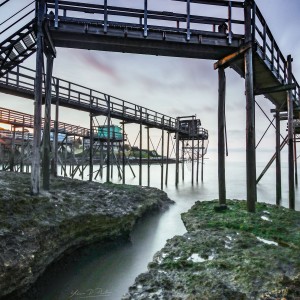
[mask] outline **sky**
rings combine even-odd
[[[57,48],[57,57],[54,62],[54,68],[53,75],[112,95],[173,117],[196,114],[201,119],[203,127],[209,130],[209,144],[208,157],[216,160],[217,138],[218,72],[212,68],[215,61],[207,60],[176,58],[83,50]],[[293,72],[296,78],[300,83],[300,20],[299,16],[300,6],[300,0],[255,0],[268,24],[282,52],[286,56],[290,53],[294,59],[293,66]],[[246,105],[244,93],[244,80],[231,69],[227,69],[226,108],[229,154],[228,160],[245,160],[245,151]],[[28,113],[33,113],[33,101],[0,93],[0,106]],[[275,150],[275,130],[271,128],[257,150],[257,160],[267,162]],[[89,117],[87,113],[61,108],[61,121],[85,127],[89,127]],[[168,0],[148,0],[150,9],[164,11],[185,12],[184,3]],[[10,0],[9,3],[0,8],[0,22],[12,14],[31,1],[25,0]],[[228,14],[224,9],[214,9],[210,6],[201,7],[194,3],[191,8],[192,13],[220,17]],[[256,138],[258,142],[269,123],[257,107],[256,114]],[[257,97],[257,102],[261,105],[271,118],[270,109],[274,108],[270,101],[261,97]],[[138,125],[127,125],[126,130],[132,144],[138,133]],[[154,145],[157,145],[161,134],[158,130],[151,129],[151,135]],[[129,1],[113,0],[108,0],[109,5],[127,5]],[[22,65],[35,68],[35,57],[33,56]],[[130,4],[135,7],[142,7],[144,0],[131,0]],[[85,2],[103,4],[103,0],[86,0]],[[281,126],[283,135],[285,135],[286,123],[282,122]],[[237,18],[241,17],[235,9],[232,17]],[[233,28],[233,32],[238,32],[241,28]],[[104,122],[104,118],[100,118],[99,123]],[[0,32],[6,26],[0,26]],[[119,124],[119,120],[114,120],[115,124]],[[283,152],[283,161],[287,154]],[[5,37],[1,35],[0,42]]]

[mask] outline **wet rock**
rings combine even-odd
[[[0,219],[0,298],[6,296],[7,299],[14,299],[29,288],[44,271],[47,266],[60,257],[66,252],[88,244],[107,239],[115,239],[122,236],[128,236],[138,218],[150,210],[167,208],[171,201],[164,192],[153,188],[123,185],[103,184],[92,182],[86,182],[64,178],[51,179],[51,192],[43,192],[38,196],[31,196],[29,191],[30,179],[29,174],[20,174],[5,172],[0,172]]]
[[[296,299],[300,293],[299,285],[300,263],[299,255],[300,245],[300,213],[291,211],[287,209],[265,204],[257,204],[257,210],[256,214],[247,213],[245,201],[228,201],[226,210],[215,211],[216,201],[209,202],[198,202],[186,213],[181,216],[188,232],[182,236],[176,236],[168,240],[164,248],[155,254],[153,260],[148,266],[148,272],[138,276],[123,299]],[[268,221],[261,216],[268,216]]]

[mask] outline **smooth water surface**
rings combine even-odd
[[[58,272],[51,274],[40,296],[42,300],[82,299],[86,298],[119,300],[134,281],[136,276],[147,270],[147,264],[151,261],[154,254],[163,247],[167,239],[171,238],[175,235],[181,235],[186,231],[179,214],[186,211],[197,201],[211,200],[218,198],[217,165],[214,161],[206,161],[204,172],[204,182],[195,183],[192,187],[190,167],[185,167],[185,181],[180,183],[176,190],[174,182],[175,165],[169,165],[169,183],[167,188],[164,184],[164,190],[172,200],[177,202],[166,211],[150,214],[138,222],[131,236],[131,241],[102,247],[97,245]],[[226,168],[227,186],[227,198],[236,199],[246,199],[246,192],[245,167],[244,163],[231,162]],[[258,185],[258,201],[275,203],[275,170],[273,166]],[[151,186],[160,187],[160,178],[161,167],[157,165],[151,165]],[[287,207],[288,199],[287,168],[283,167],[283,205]],[[138,184],[138,178],[133,178],[129,168],[126,172],[126,184]],[[143,184],[147,184],[147,166],[143,164]],[[299,190],[296,189],[296,209],[300,210]],[[133,166],[137,175],[139,166]],[[265,166],[258,165],[258,172]],[[116,175],[114,182],[119,182]]]

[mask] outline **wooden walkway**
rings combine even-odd
[[[34,116],[32,115],[0,107],[0,123],[12,125],[16,128],[18,127],[23,128],[34,128]],[[68,135],[88,138],[90,135],[89,129],[80,126],[69,124],[62,122],[58,122],[58,133],[62,133]],[[54,130],[55,126],[55,123],[52,119],[51,124],[51,130]],[[42,122],[42,128],[44,128],[45,121],[43,117]]]
[[[144,107],[104,93],[52,76],[52,103],[59,102],[59,106],[75,109],[91,113],[93,116],[102,115],[107,116],[109,111],[111,117],[130,123],[135,123],[144,125],[149,127],[161,129],[174,133],[179,132],[181,136],[189,137],[190,133],[176,125],[176,118],[168,116]],[[34,99],[34,92],[35,70],[19,66],[14,71],[10,71],[0,78],[0,92],[6,93],[25,98]],[[201,127],[193,138],[208,140],[208,131]]]

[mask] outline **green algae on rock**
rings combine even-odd
[[[245,201],[228,201],[228,209],[217,212],[213,209],[217,205],[217,201],[207,201],[205,202],[198,202],[186,213],[181,215],[188,232],[182,236],[177,236],[167,241],[165,247],[155,255],[153,261],[148,266],[149,271],[138,276],[133,286],[129,287],[129,293],[122,299],[277,299],[282,296],[289,300],[300,296],[299,284],[300,264],[299,252],[300,246],[300,213],[262,203],[257,203],[257,214],[247,213]]]
[[[172,202],[165,193],[157,189],[144,187],[87,182],[65,178],[51,179],[51,192],[43,192],[38,196],[32,196],[29,191],[30,181],[30,174],[0,172],[0,298],[6,296],[11,299],[16,299],[20,294],[28,289],[44,271],[47,266],[68,251],[98,241],[115,239],[122,236],[128,236],[138,218],[150,210],[165,208]]]

